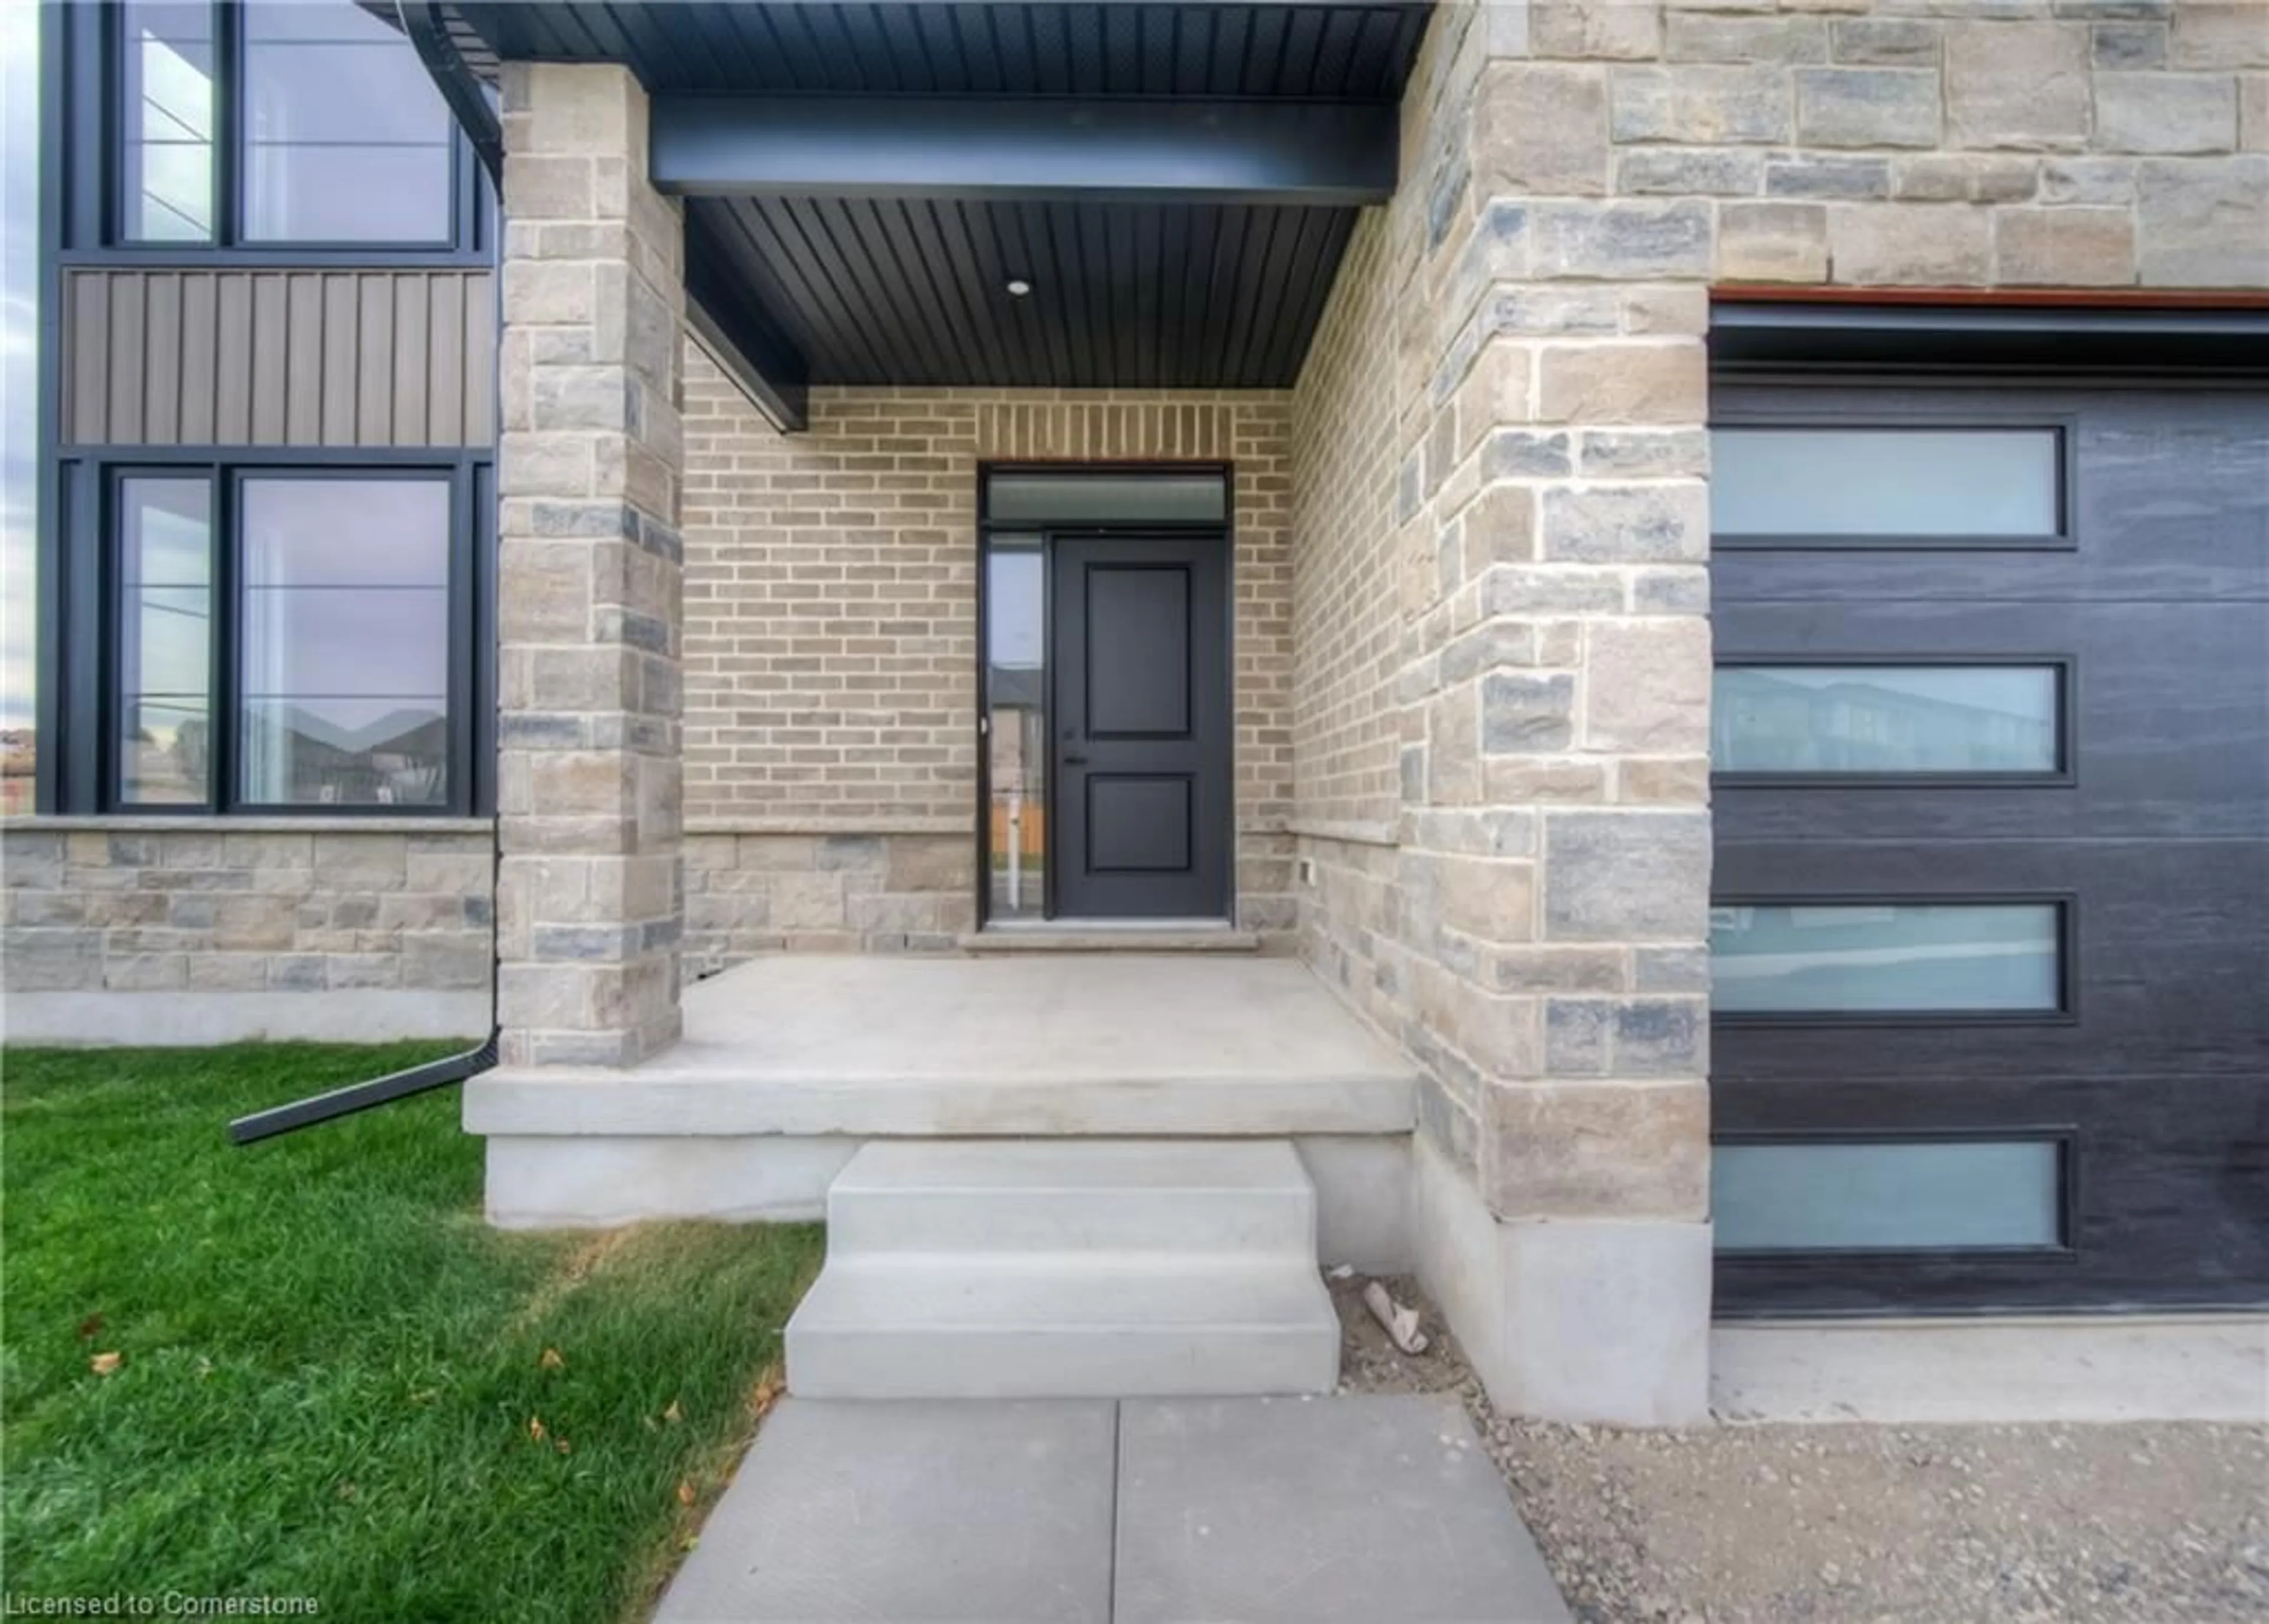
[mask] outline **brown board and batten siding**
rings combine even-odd
[[[66,291],[60,422],[66,444],[368,447],[486,446],[492,440],[496,323],[492,273],[485,269],[304,270],[101,269],[70,272]]]

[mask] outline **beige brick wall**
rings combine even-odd
[[[331,993],[367,989],[483,990],[490,985],[494,851],[487,827],[427,832],[199,828],[165,830],[127,821],[106,829],[72,819],[69,828],[18,827],[0,834],[0,867],[4,867],[4,986],[9,994],[82,992]]]
[[[820,388],[813,391],[809,432],[785,437],[771,429],[698,348],[688,347],[685,395],[685,713],[689,949],[698,974],[766,948],[944,949],[973,921],[977,741],[976,501],[979,463],[988,461],[1228,461],[1235,465],[1235,668],[1238,920],[1251,929],[1290,928],[1291,612],[1290,399],[1281,393]]]
[[[1415,994],[1442,949],[1409,912],[1404,841],[1423,794],[1424,716],[1413,702],[1439,656],[1426,651],[1409,602],[1414,572],[1430,564],[1423,451],[1440,405],[1432,373],[1451,331],[1428,268],[1443,245],[1438,234],[1468,173],[1473,92],[1491,20],[1474,6],[1449,6],[1438,14],[1404,99],[1402,181],[1393,203],[1363,214],[1293,395],[1295,831],[1312,880],[1298,893],[1300,951],[1327,982],[1438,1074],[1421,1103],[1469,1163],[1474,1155],[1469,1103],[1452,1133],[1443,1079],[1470,1077],[1471,1067],[1442,1055]]]
[[[1390,834],[1401,806],[1395,770],[1399,747],[1391,698],[1401,648],[1392,550],[1401,425],[1412,407],[1387,385],[1396,371],[1397,301],[1408,292],[1410,257],[1394,253],[1384,210],[1371,210],[1358,225],[1293,402],[1295,530],[1293,684],[1294,753],[1297,816],[1304,823],[1371,826]]]
[[[1403,712],[1396,691],[1405,651],[1397,557],[1399,469],[1422,404],[1393,387],[1405,299],[1417,263],[1409,233],[1415,204],[1367,210],[1358,225],[1292,401],[1295,534],[1293,601],[1294,828],[1312,877],[1300,912],[1302,952],[1322,975],[1383,1029],[1401,1034],[1408,1013],[1400,993],[1408,968],[1398,964],[1395,845],[1403,801],[1399,775]]]

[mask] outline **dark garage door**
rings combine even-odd
[[[1714,401],[1715,819],[1713,1066],[1719,1310],[1731,1314],[2220,1306],[2269,1301],[2269,395],[2232,389],[1909,387],[1720,384]]]

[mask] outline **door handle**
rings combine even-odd
[[[1066,765],[1089,765],[1089,757],[1083,754],[1066,753],[1061,759]]]

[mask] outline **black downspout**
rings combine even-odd
[[[504,146],[500,121],[483,82],[464,60],[448,33],[442,6],[438,0],[396,0],[396,13],[401,26],[494,185],[500,188],[503,181]]]
[[[498,1059],[498,1034],[493,1029],[491,1037],[477,1048],[416,1067],[240,1117],[229,1123],[231,1141],[243,1146],[464,1081],[495,1067]]]
[[[501,1029],[497,1021],[498,922],[491,903],[491,1032],[484,1044],[461,1053],[238,1118],[229,1124],[229,1138],[238,1146],[255,1142],[469,1080],[496,1067]],[[501,188],[503,151],[500,122],[477,78],[467,65],[447,32],[440,4],[397,0],[397,13],[403,30],[495,186]],[[500,827],[492,817],[492,899],[500,889]]]

